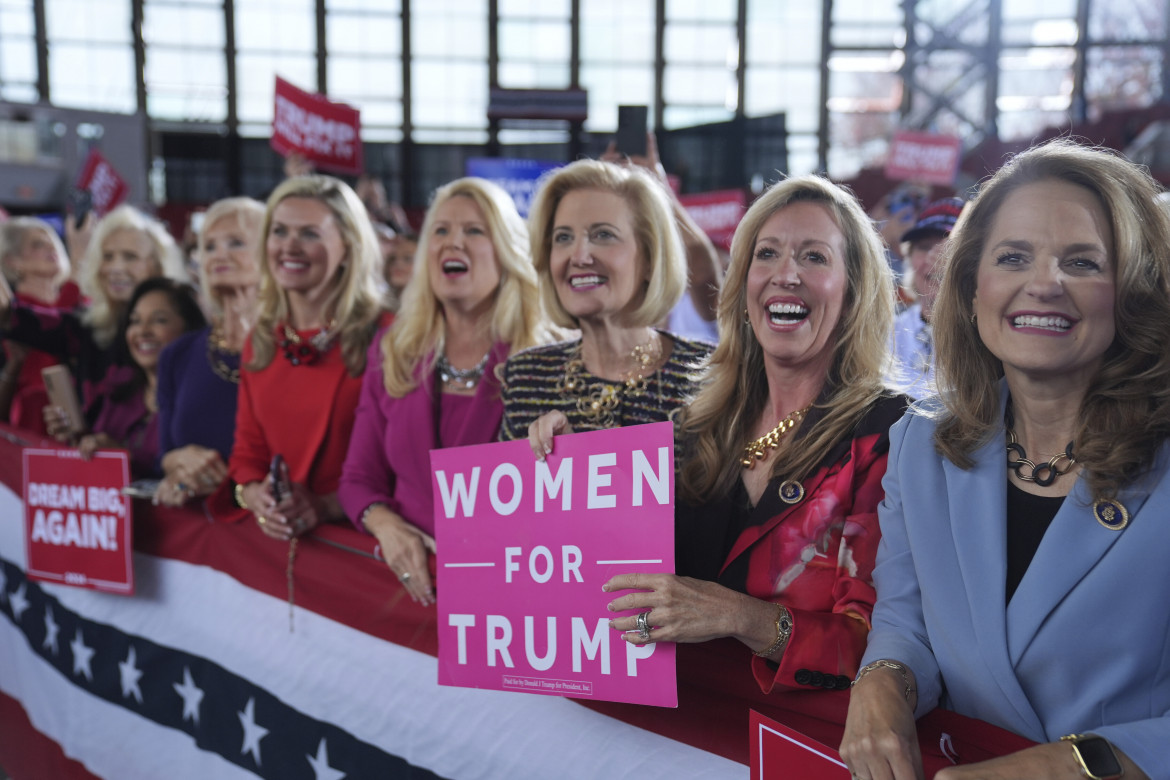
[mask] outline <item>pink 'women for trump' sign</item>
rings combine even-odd
[[[628,643],[607,623],[624,613],[610,613],[605,606],[618,594],[602,592],[601,585],[619,573],[674,573],[674,476],[672,423],[661,423],[556,437],[553,454],[537,462],[526,440],[431,451],[436,530],[440,684],[677,707],[674,645],[670,643],[638,645]]]

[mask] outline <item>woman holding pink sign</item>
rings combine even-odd
[[[630,642],[723,643],[708,649],[722,660],[749,665],[762,692],[843,690],[857,671],[875,598],[872,573],[879,535],[877,513],[892,424],[902,415],[907,401],[883,386],[883,371],[893,317],[894,291],[878,235],[852,195],[819,177],[785,179],[759,198],[746,214],[732,241],[732,257],[719,308],[721,338],[697,394],[677,426],[683,452],[676,523],[677,575],[638,574],[615,576],[603,588],[618,593],[609,610],[637,614],[614,618],[610,624]]]
[[[484,179],[462,178],[437,190],[424,222],[417,254],[423,263],[406,286],[397,320],[371,345],[351,442],[342,474],[338,498],[357,528],[377,537],[383,558],[414,600],[428,606],[434,599],[427,551],[434,551],[431,473],[428,451],[435,448],[485,443],[496,439],[503,411],[498,370],[511,352],[547,340],[547,327],[540,300],[536,271],[527,255],[527,231],[509,194]]]
[[[670,420],[694,389],[693,376],[710,350],[710,345],[686,340],[656,328],[680,300],[687,287],[686,254],[667,189],[642,168],[592,160],[579,160],[552,173],[541,185],[530,213],[532,255],[542,279],[542,295],[555,325],[580,330],[580,338],[531,349],[509,360],[504,375],[504,417],[500,439],[528,438],[539,458],[552,452],[556,435]]]

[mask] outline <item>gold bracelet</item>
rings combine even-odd
[[[907,666],[901,663],[886,659],[880,659],[872,662],[860,669],[850,686],[851,687],[855,686],[862,678],[870,672],[880,668],[887,668],[897,672],[900,674],[905,685],[904,698],[909,704],[911,695],[915,693],[916,689],[910,678],[910,672]]]
[[[763,658],[769,658],[788,641],[792,633],[793,625],[789,610],[783,604],[776,604],[777,610],[775,622],[777,636],[773,643],[760,651],[754,651],[754,655]]]
[[[237,506],[242,509],[248,510],[250,509],[244,498],[244,484],[237,483],[234,488],[234,499]]]

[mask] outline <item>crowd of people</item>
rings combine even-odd
[[[767,697],[810,694],[841,702],[842,758],[858,780],[923,777],[914,719],[940,706],[1019,733],[1037,745],[994,760],[942,770],[940,778],[1170,777],[1170,604],[1163,594],[1170,488],[1170,222],[1150,174],[1115,153],[1062,140],[1029,149],[1009,161],[966,202],[953,196],[875,223],[850,192],[816,175],[786,178],[754,200],[734,235],[727,269],[667,187],[652,143],[645,159],[578,160],[543,178],[526,223],[506,191],[480,178],[458,179],[437,190],[417,234],[380,225],[385,193],[318,174],[290,176],[266,201],[230,197],[209,207],[197,239],[197,285],[189,284],[177,246],[155,219],[123,206],[68,239],[77,267],[51,227],[25,217],[0,225],[0,315],[8,364],[0,377],[0,399],[13,422],[78,446],[85,457],[101,446],[128,449],[136,477],[155,477],[154,501],[174,507],[201,501],[224,522],[249,522],[274,541],[291,542],[324,523],[347,523],[374,537],[390,573],[418,604],[432,605],[437,589],[430,449],[525,438],[539,460],[576,432],[668,420],[676,426],[676,574],[625,574],[606,581],[614,629],[627,642],[703,645]],[[82,419],[50,403],[36,373],[58,359],[72,368]],[[717,325],[717,344],[682,338],[663,327],[682,298]]]

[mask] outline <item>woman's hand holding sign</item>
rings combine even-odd
[[[615,612],[638,610],[638,615],[611,619],[610,627],[622,632],[625,641],[638,645],[655,642],[696,643],[724,637],[734,637],[754,651],[771,647],[776,637],[775,621],[777,605],[732,590],[713,582],[668,574],[627,574],[613,577],[602,586],[605,592],[634,590],[609,602],[608,609]],[[779,643],[767,657],[776,660],[783,653],[784,645]]]

